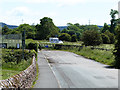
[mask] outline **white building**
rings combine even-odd
[[[60,40],[59,39],[59,38],[49,38],[49,42],[52,43],[64,43]]]
[[[120,18],[120,0],[118,3],[118,11],[119,13],[118,18]]]

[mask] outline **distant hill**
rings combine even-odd
[[[67,29],[68,26],[57,26],[60,30]]]
[[[100,28],[102,28],[104,26],[96,25]]]
[[[2,22],[0,22],[0,26],[4,27],[6,25],[8,28],[13,29],[19,27],[15,25],[9,25]]]
[[[15,25],[9,25],[2,22],[0,22],[0,26],[2,26],[2,27],[6,25],[8,28],[13,29],[19,27]],[[57,26],[60,30],[67,29],[68,26]],[[102,28],[104,26],[96,25],[100,28]]]

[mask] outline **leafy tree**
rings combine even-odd
[[[22,24],[17,28],[16,29],[15,33],[20,32],[18,33],[22,33],[25,29],[25,36],[28,40],[28,38],[33,39],[35,39],[36,29],[35,27],[31,26],[28,24]]]
[[[37,30],[37,35],[40,37],[36,39],[44,40],[42,39],[47,39],[49,37],[54,37],[59,34],[59,30],[54,24],[51,18],[45,17],[41,19],[40,20],[40,25],[38,25],[36,26]]]
[[[110,40],[108,36],[102,33],[102,35],[101,33],[102,39],[104,44],[109,44],[110,42]]]
[[[72,35],[71,40],[71,42],[77,42],[77,36],[76,35]]]
[[[106,24],[108,23],[104,23],[103,30],[102,28],[102,33],[103,33],[111,28]]]
[[[9,32],[9,29],[5,24],[2,29],[2,33],[3,35],[8,33],[6,32]]]
[[[115,28],[117,24],[116,14],[118,14],[118,11],[116,10],[111,9],[111,10],[110,14],[112,19],[111,19],[110,32],[115,34]]]
[[[70,30],[69,29],[68,34],[72,36],[73,34],[74,36],[75,32],[74,30]]]
[[[66,33],[62,33],[59,37],[60,40],[67,41],[71,41],[71,36],[70,35]]]
[[[66,24],[68,25],[67,29],[70,30],[76,31],[80,31],[80,30],[77,26],[70,23]]]
[[[92,46],[96,45],[100,45],[102,43],[102,39],[100,33],[98,31],[94,30],[88,30],[84,32],[82,36],[82,40],[84,43],[84,45],[88,46],[92,45]]]
[[[63,33],[67,33],[70,32],[66,29],[64,29],[60,32]]]
[[[103,33],[108,36],[110,40],[110,44],[114,44],[115,40],[115,35],[114,34],[109,32],[110,31],[107,31]]]
[[[117,37],[116,35],[117,43],[115,44],[115,48],[113,53],[115,56],[115,61],[114,66],[119,69],[120,69],[120,23],[117,27],[116,32],[117,30]]]

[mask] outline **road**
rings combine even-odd
[[[44,55],[45,59],[43,60],[47,60],[49,63],[49,67],[54,76],[51,77],[54,77],[55,82],[57,82],[57,87],[60,88],[118,88],[118,69],[108,68],[107,69],[107,65],[102,64],[89,59],[87,59],[83,57],[70,52],[60,51],[48,51],[42,50],[40,55]],[[44,79],[40,79],[37,81],[44,81]],[[48,77],[50,76],[47,73]],[[40,62],[38,59],[38,63]],[[55,88],[55,86],[52,87]],[[44,87],[45,89],[45,86]]]

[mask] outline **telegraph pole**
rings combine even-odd
[[[90,18],[89,20],[89,26],[90,24]]]
[[[23,52],[22,57],[24,61],[24,55],[25,43],[25,28],[23,32],[22,30],[22,54]],[[22,23],[23,25],[23,21],[24,21],[22,18]]]

